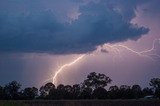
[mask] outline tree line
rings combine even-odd
[[[106,88],[112,81],[109,77],[104,74],[103,74],[92,72],[87,77],[82,83],[73,85],[65,85],[61,84],[56,87],[53,83],[48,83],[40,87],[40,89],[39,89],[35,87],[29,87],[22,89],[21,88],[21,84],[15,81],[13,81],[7,84],[3,87],[4,86],[0,86],[0,100],[32,100],[36,99],[57,100],[69,100],[88,99],[138,99],[146,97],[144,96],[152,95],[156,98],[160,98],[160,79],[158,78],[154,78],[149,82],[150,86],[143,89],[138,85],[129,86],[127,85],[122,85],[119,87],[115,85],[116,86],[110,86],[109,89],[106,89]]]

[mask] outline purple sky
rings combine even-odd
[[[103,73],[110,77],[113,80],[112,85],[122,85],[126,84],[128,85],[139,84],[142,86],[149,86],[148,84],[151,78],[160,77],[160,58],[158,57],[160,54],[160,40],[156,40],[154,44],[155,48],[151,51],[143,54],[144,56],[141,56],[122,47],[117,47],[119,52],[111,48],[102,48],[103,44],[117,45],[119,44],[124,45],[138,52],[140,52],[152,48],[154,40],[160,38],[160,13],[159,0],[132,0],[128,1],[124,0],[56,0],[33,0],[35,1],[27,0],[0,0],[0,80],[0,84],[4,84],[9,82],[15,80],[21,83],[25,86],[34,86],[38,87],[42,85],[45,80],[52,77],[57,70],[63,65],[71,62],[82,54],[87,54],[84,58],[70,67],[68,67],[62,72],[58,74],[57,79],[58,83],[71,84],[79,83],[83,81],[88,73],[91,72]],[[152,58],[145,57],[145,56],[149,56]]]

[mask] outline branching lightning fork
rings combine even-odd
[[[159,55],[155,53],[156,54],[152,54],[149,52],[151,52],[156,49],[155,48],[156,41],[159,41],[160,44],[160,39],[155,39],[153,42],[152,47],[149,49],[142,51],[139,52],[132,49],[127,46],[120,44],[111,45],[109,44],[104,44],[104,46],[100,48],[106,49],[110,51],[112,51],[117,54],[120,55],[120,48],[123,48],[137,55],[148,58],[152,60],[155,60],[151,57],[154,56],[158,56],[156,57],[160,58],[160,55]],[[85,55],[86,57],[85,53],[84,55],[82,55],[74,60],[73,62],[62,65],[55,73],[52,77],[53,78],[48,79],[45,81],[44,82],[44,83],[49,81],[52,80],[52,83],[55,84],[56,84],[58,74],[64,71],[64,69],[73,65],[80,61],[80,60],[84,58]]]
[[[82,59],[85,55],[81,55],[80,57],[76,58],[73,62],[62,65],[55,73],[52,77],[44,81],[43,83],[45,83],[52,80],[52,83],[55,84],[56,84],[56,82],[58,74],[62,72],[63,70],[64,72],[64,69],[75,64]]]
[[[79,57],[72,62],[70,63],[64,64],[66,65],[61,66],[59,70],[55,72],[54,76],[53,77],[53,84],[57,83],[56,82],[57,75],[63,71],[64,68],[65,70],[65,68],[73,65],[82,59],[85,55],[83,55]]]

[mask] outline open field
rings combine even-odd
[[[68,100],[54,101],[50,100],[52,101],[44,100],[38,100],[34,101],[0,101],[0,106],[160,106],[160,100]]]

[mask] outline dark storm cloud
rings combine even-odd
[[[92,51],[96,49],[96,46],[101,45],[105,43],[113,43],[123,41],[130,39],[136,39],[147,33],[149,30],[146,28],[131,24],[130,22],[135,16],[135,10],[137,6],[141,4],[144,0],[132,0],[128,1],[124,0],[93,0],[97,2],[92,2],[92,0],[88,0],[91,1],[85,4],[79,3],[79,12],[80,14],[77,20],[74,20],[70,23],[64,22],[64,20],[67,20],[67,13],[66,14],[61,11],[67,12],[77,6],[76,3],[73,7],[74,2],[63,0],[68,5],[64,10],[65,4],[50,0],[31,0],[0,0],[0,52],[43,52],[59,54],[78,53],[84,53]],[[53,4],[53,9],[51,5],[51,4]]]
[[[104,53],[108,53],[110,52],[105,49],[101,49],[101,52]]]
[[[159,3],[160,5],[160,0],[153,0],[147,3],[147,4],[142,7],[143,11],[144,11],[143,15],[149,16],[151,18],[155,17],[159,19],[160,17],[160,8]]]

